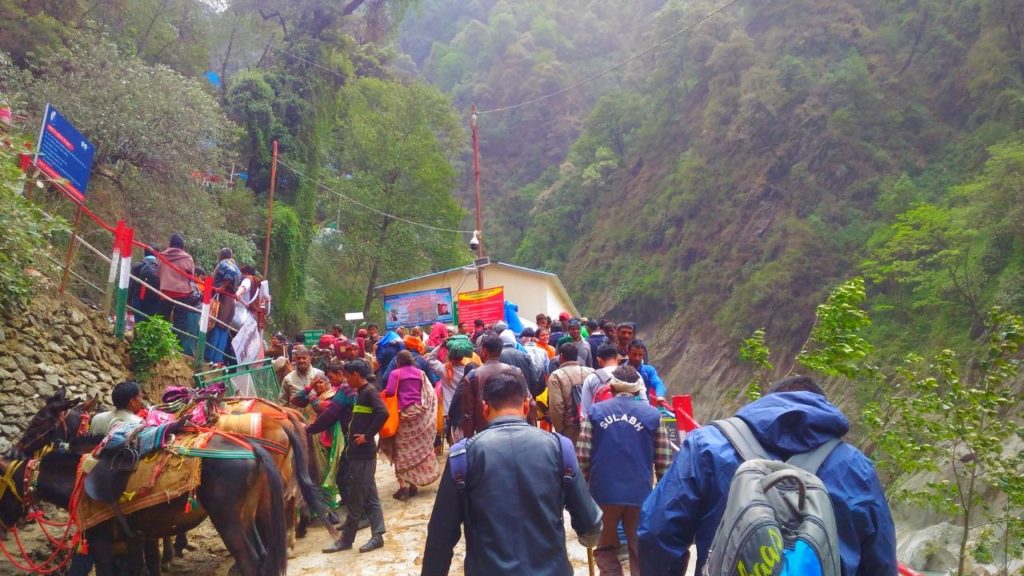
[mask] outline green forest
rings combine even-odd
[[[792,0],[781,2],[686,0],[465,0],[0,0],[0,105],[15,112],[0,145],[0,306],[12,310],[30,301],[32,268],[53,267],[67,245],[74,208],[50,188],[33,185],[16,166],[16,153],[31,148],[45,104],[52,103],[97,145],[87,206],[106,221],[126,219],[144,242],[164,246],[172,231],[182,231],[197,263],[211,269],[221,246],[233,247],[239,263],[262,264],[274,141],[279,145],[269,269],[275,309],[271,330],[333,325],[350,310],[380,314],[374,286],[468,263],[474,204],[470,109],[478,106],[485,248],[496,259],[560,274],[584,316],[635,321],[671,391],[693,393],[711,417],[797,366],[855,387],[842,398],[883,459],[890,479],[921,471],[913,461],[951,462],[931,449],[962,443],[981,455],[971,474],[998,476],[1007,511],[1024,509],[1020,456],[1008,462],[996,448],[1022,431],[992,425],[1014,409],[1024,295],[1024,0]],[[957,506],[987,495],[950,492],[956,483],[932,491],[929,502],[972,525],[973,508]],[[77,273],[102,285],[107,270],[96,259],[81,258]],[[82,237],[108,252],[109,234],[87,224]],[[1000,546],[1005,558],[1022,550],[1006,541]],[[95,299],[85,284],[74,283],[76,294]],[[975,411],[955,412],[946,396]]]
[[[544,102],[479,117],[490,250],[501,258],[561,273],[584,311],[595,315],[634,319],[668,333],[700,333],[732,343],[760,327],[794,353],[811,326],[814,307],[834,284],[857,274],[867,277],[874,338],[886,352],[968,345],[978,337],[990,305],[1020,310],[1022,256],[1016,209],[1024,158],[1024,3],[1009,1],[938,2],[837,2],[737,3],[670,43],[593,82]],[[542,3],[424,1],[411,11],[399,29],[398,45],[416,63],[418,74],[449,94],[462,111],[475,103],[486,111],[526,102],[570,85],[674,33],[720,6],[714,2]]]

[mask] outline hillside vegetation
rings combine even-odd
[[[599,81],[537,105],[481,117],[486,189],[498,188],[526,173],[544,173],[496,202],[512,202],[519,231],[496,225],[489,240],[523,264],[561,272],[581,308],[592,315],[637,319],[664,344],[656,357],[667,370],[683,356],[669,341],[694,335],[733,345],[760,326],[792,353],[806,337],[815,308],[831,286],[852,275],[866,273],[877,345],[893,354],[914,346],[964,345],[979,334],[986,309],[993,303],[1020,309],[1022,280],[1020,199],[1024,160],[1024,3],[1017,0],[911,1],[799,0],[781,3],[738,3],[657,51]],[[595,4],[613,12],[615,3],[591,3],[564,21],[544,2],[495,3],[482,20],[471,20],[446,44],[435,43],[424,60],[422,44],[405,45],[433,82],[458,100],[496,106],[512,104],[566,85],[699,19],[721,3],[673,0],[588,26]],[[545,153],[546,139],[580,126],[566,156]],[[555,18],[550,50],[534,49],[544,17]],[[511,85],[500,72],[531,56],[531,71]],[[583,117],[571,112],[597,93],[601,96]],[[580,37],[613,43],[608,46],[579,44]],[[579,67],[569,46],[589,56]],[[494,40],[500,30],[511,40],[499,47]],[[459,10],[462,19],[480,17],[471,10]],[[501,151],[514,145],[522,151],[518,157]],[[500,47],[501,65],[489,67]]]

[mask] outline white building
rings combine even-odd
[[[532,324],[537,314],[542,312],[556,319],[564,310],[574,317],[579,315],[566,289],[556,274],[513,265],[502,262],[493,261],[483,268],[485,288],[503,287],[505,300],[518,305],[520,317]],[[450,288],[453,300],[457,301],[459,292],[470,292],[478,289],[477,269],[469,265],[387,284],[375,287],[382,296],[390,296],[407,293]]]

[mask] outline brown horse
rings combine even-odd
[[[133,531],[147,539],[166,537],[193,528],[209,516],[243,576],[285,575],[287,559],[282,479],[267,451],[257,445],[250,446],[245,457],[238,455],[240,445],[215,435],[207,446],[210,450],[236,453],[232,458],[203,458],[200,467],[201,483],[196,493],[199,503],[186,512],[187,494],[162,504],[128,514],[125,519]],[[64,508],[69,506],[80,456],[74,453],[54,452],[39,459],[36,492],[38,498]],[[0,476],[6,475],[11,466],[17,466],[12,479],[17,490],[8,490],[0,500],[0,524],[12,526],[27,513],[29,506],[25,489],[25,460],[0,459]],[[97,576],[112,575],[113,543],[119,531],[118,520],[109,520],[87,530],[90,553],[95,561]],[[129,546],[131,574],[141,574],[144,568],[141,541]],[[269,514],[257,514],[264,494],[269,494]],[[93,437],[74,442],[94,446],[100,439]]]
[[[285,484],[284,495],[288,544],[294,534],[296,512],[300,496],[310,511],[319,518],[326,520],[329,510],[321,492],[308,474],[308,449],[301,415],[295,410],[262,400],[231,398],[223,400],[223,407],[228,414],[260,413],[263,421],[261,439],[267,441],[274,449],[268,451]],[[20,450],[11,457],[21,457],[25,454],[34,454],[49,443],[74,441],[75,435],[82,427],[82,417],[94,403],[94,399],[79,405],[77,400],[66,399],[63,388],[46,400],[46,404],[34,417],[24,436],[16,445]],[[164,543],[164,555],[159,563],[159,542],[153,538],[146,538],[143,548],[145,552],[145,562],[151,576],[159,576],[162,564],[169,565],[173,552],[168,536]],[[265,491],[257,510],[258,526],[271,526],[271,509],[264,504],[270,501],[271,495]],[[328,531],[336,537],[333,526],[325,521]],[[184,542],[184,529],[177,535],[179,541]],[[76,446],[80,451],[85,443],[77,440]]]

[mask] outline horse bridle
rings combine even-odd
[[[0,478],[0,502],[10,492],[18,501],[22,507],[22,512],[26,510],[25,500],[19,492],[14,480],[14,478],[24,461],[20,460],[13,460]],[[13,526],[9,526],[0,519],[0,533],[6,533]]]

